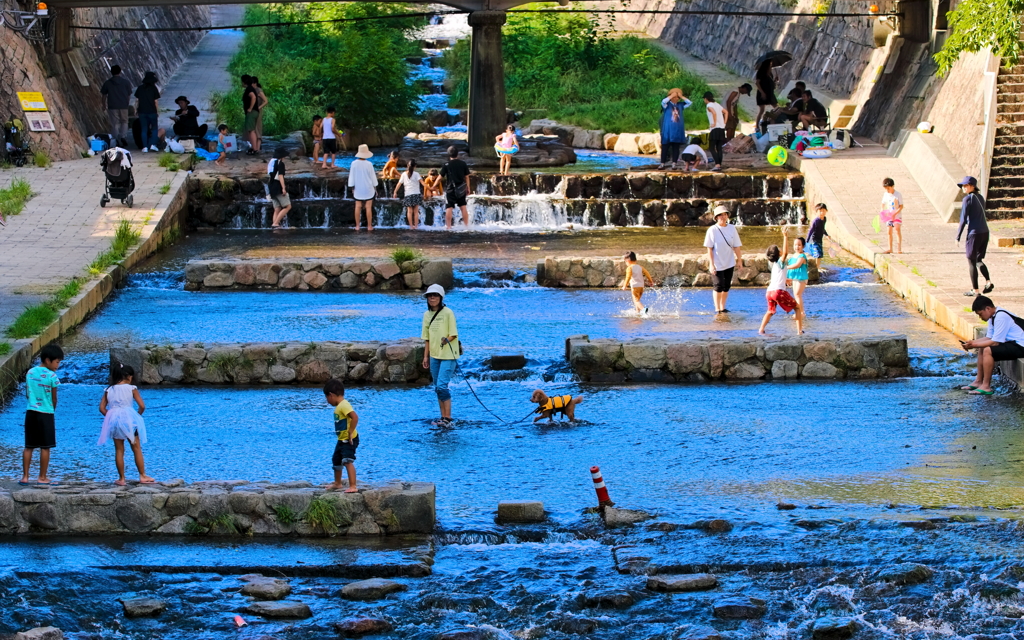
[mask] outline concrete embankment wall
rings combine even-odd
[[[121,487],[106,483],[82,482],[49,487],[20,488],[12,482],[0,483],[0,535],[47,534],[61,535],[108,534],[320,536],[326,535],[369,536],[433,532],[435,520],[435,486],[430,483],[408,483],[397,481],[381,486],[362,485],[357,493],[328,492],[307,482],[253,483],[242,481],[184,483],[181,479],[162,483]],[[327,519],[317,518],[317,513],[328,513]],[[315,499],[319,509],[309,510]]]
[[[422,289],[437,283],[447,290],[453,286],[454,280],[451,258],[409,260],[399,264],[391,259],[338,261],[309,259],[303,260],[194,260],[187,263],[185,268],[186,290],[194,291],[208,289],[273,289],[305,291],[357,290],[361,291],[384,290]]]
[[[782,340],[750,339],[673,342],[661,340],[643,340],[627,342],[616,340],[590,340],[586,335],[567,338],[566,353],[572,368],[582,381],[599,383],[642,382],[704,382],[712,380],[809,379],[817,380],[890,378],[908,375],[909,359],[906,338],[901,336],[823,339],[798,337]]]
[[[54,160],[66,160],[80,157],[80,152],[87,149],[86,136],[98,132],[107,132],[109,128],[100,87],[109,76],[109,66],[116,64],[122,67],[124,77],[137,87],[147,70],[155,71],[162,83],[166,83],[204,35],[203,31],[163,32],[145,32],[144,28],[201,26],[210,24],[210,9],[205,6],[141,6],[130,8],[51,9],[51,17],[66,11],[74,25],[139,28],[139,32],[73,29],[68,51],[54,52],[53,43],[42,44],[30,42],[12,29],[0,27],[0,112],[4,121],[12,114],[22,115],[17,92],[42,92],[56,128],[53,132],[26,132],[31,149],[44,151]],[[8,3],[4,3],[5,10],[13,7]]]
[[[549,257],[537,266],[537,280],[542,286],[557,287],[621,287],[625,274],[625,264],[622,258]],[[708,268],[707,254],[644,256],[638,263],[647,269],[657,286],[712,286],[712,280]],[[770,280],[770,264],[763,254],[743,255],[743,266],[734,270],[733,285],[766,286]],[[809,268],[809,281],[816,282],[820,279],[816,264],[810,263]]]
[[[110,348],[111,361],[131,365],[137,374],[137,383],[142,384],[304,384],[322,383],[332,377],[354,384],[422,384],[429,381],[429,373],[422,368],[424,342],[418,338],[391,343],[369,342],[279,342],[216,344],[190,343],[170,345],[146,345]]]

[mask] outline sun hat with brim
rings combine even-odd
[[[719,218],[717,217],[723,214],[730,217],[731,213],[728,208],[723,205],[719,205],[714,209],[713,214],[714,218]]]
[[[672,98],[674,96],[678,97],[681,101],[684,97],[684,95],[681,89],[677,88],[671,88],[668,93],[668,98]]]
[[[183,96],[179,96],[173,101],[176,103],[184,101],[187,105],[191,104],[187,97],[182,95]]]
[[[424,294],[425,297],[434,294],[439,295],[442,299],[445,295],[445,290],[440,284],[434,284],[430,285]]]
[[[957,185],[962,187],[966,185],[977,186],[977,180],[972,176],[965,176]]]
[[[288,157],[289,153],[287,148],[283,147],[279,147],[275,150],[273,158],[280,159]]]
[[[368,145],[362,143],[359,147],[355,157],[361,159],[368,159],[373,157],[373,153],[369,150]]]

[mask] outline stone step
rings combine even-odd
[[[992,166],[990,173],[990,181],[1005,177],[1009,177],[1024,176],[1024,166],[1008,166]]]
[[[1001,134],[997,133],[995,140],[995,148],[1024,145],[1024,134]]]
[[[1019,176],[994,176],[990,177],[989,184],[990,198],[992,192],[997,189],[1015,189],[1019,188],[1024,189],[1024,173]]]
[[[1024,102],[1024,91],[1019,92],[1015,92],[997,93],[997,105],[1014,104]],[[1024,85],[1014,85],[1012,87],[1024,86]]]
[[[998,185],[991,181],[989,187],[989,191],[987,195],[988,202],[998,202],[1008,200],[1019,200],[1024,199],[1024,187],[1019,187]]]
[[[993,157],[1006,156],[1024,156],[1024,145],[1018,144],[997,144],[993,150]]]
[[[1024,137],[1024,124],[1003,124],[996,127],[997,144],[1002,136],[1019,136]]]
[[[987,218],[990,220],[998,220],[1019,219],[1024,218],[1024,208],[997,208],[987,207],[986,212]]]
[[[1005,114],[997,114],[996,121],[997,126],[1001,125],[1008,126],[1015,126],[1020,123],[1024,123],[1024,114],[1018,113],[1007,113]]]
[[[997,86],[997,95],[1020,93],[1024,93],[1024,82],[1003,82],[1001,79]]]
[[[1002,156],[994,157],[992,163],[992,167],[1013,166],[1013,167],[1024,166],[1024,156],[1020,155],[1014,156]]]
[[[993,210],[1004,209],[1017,210],[1024,211],[1024,197],[1019,198],[991,199],[987,202],[988,208]]]
[[[1009,114],[1024,113],[1024,103],[1002,103],[997,105],[997,114]]]

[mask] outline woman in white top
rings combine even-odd
[[[399,188],[404,188],[403,206],[406,208],[408,224],[411,229],[417,229],[419,208],[423,201],[422,190],[423,181],[419,173],[415,171],[416,163],[414,159],[409,159],[406,171],[400,174],[399,181],[395,188],[393,197],[397,199]]]
[[[366,144],[361,144],[350,167],[348,182],[352,197],[355,201],[355,231],[360,230],[363,210],[365,210],[368,231],[373,231],[373,202],[376,195],[376,188],[378,184],[378,179],[372,164],[369,160],[373,155]]]
[[[726,123],[728,118],[728,113],[722,106],[714,101],[714,95],[710,92],[706,92],[703,97],[706,105],[706,111],[709,123],[709,147],[715,162],[714,171],[720,171],[723,159],[723,146],[725,142]]]
[[[684,148],[680,158],[685,164],[685,170],[692,172],[696,172],[698,166],[707,164],[708,160],[707,156],[703,148],[696,144],[690,144]]]

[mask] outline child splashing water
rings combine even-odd
[[[625,254],[624,259],[626,267],[626,271],[625,278],[622,285],[622,289],[630,288],[632,293],[633,303],[637,313],[642,315],[648,311],[648,307],[645,307],[641,301],[645,285],[653,286],[654,282],[650,274],[645,268],[638,264],[635,252],[632,251]]]
[[[141,415],[145,410],[145,404],[133,383],[134,369],[128,365],[118,364],[112,368],[111,376],[113,384],[106,389],[100,403],[99,409],[104,418],[100,436],[97,445],[103,445],[109,437],[114,440],[115,450],[115,462],[119,476],[115,484],[119,486],[126,486],[125,474],[124,447],[125,440],[129,441],[133,451],[135,464],[139,473],[140,483],[154,483],[155,479],[145,474],[145,465],[141,446],[146,440],[145,424]],[[138,404],[138,411],[134,410],[133,401]]]
[[[804,252],[805,246],[804,238],[798,237],[793,240],[793,254],[788,254],[785,247],[788,243],[788,229],[783,226],[783,246],[781,259],[787,266],[787,278],[792,282],[793,296],[797,303],[797,320],[802,321],[806,319],[806,310],[803,295],[809,279],[809,261],[807,256]]]

